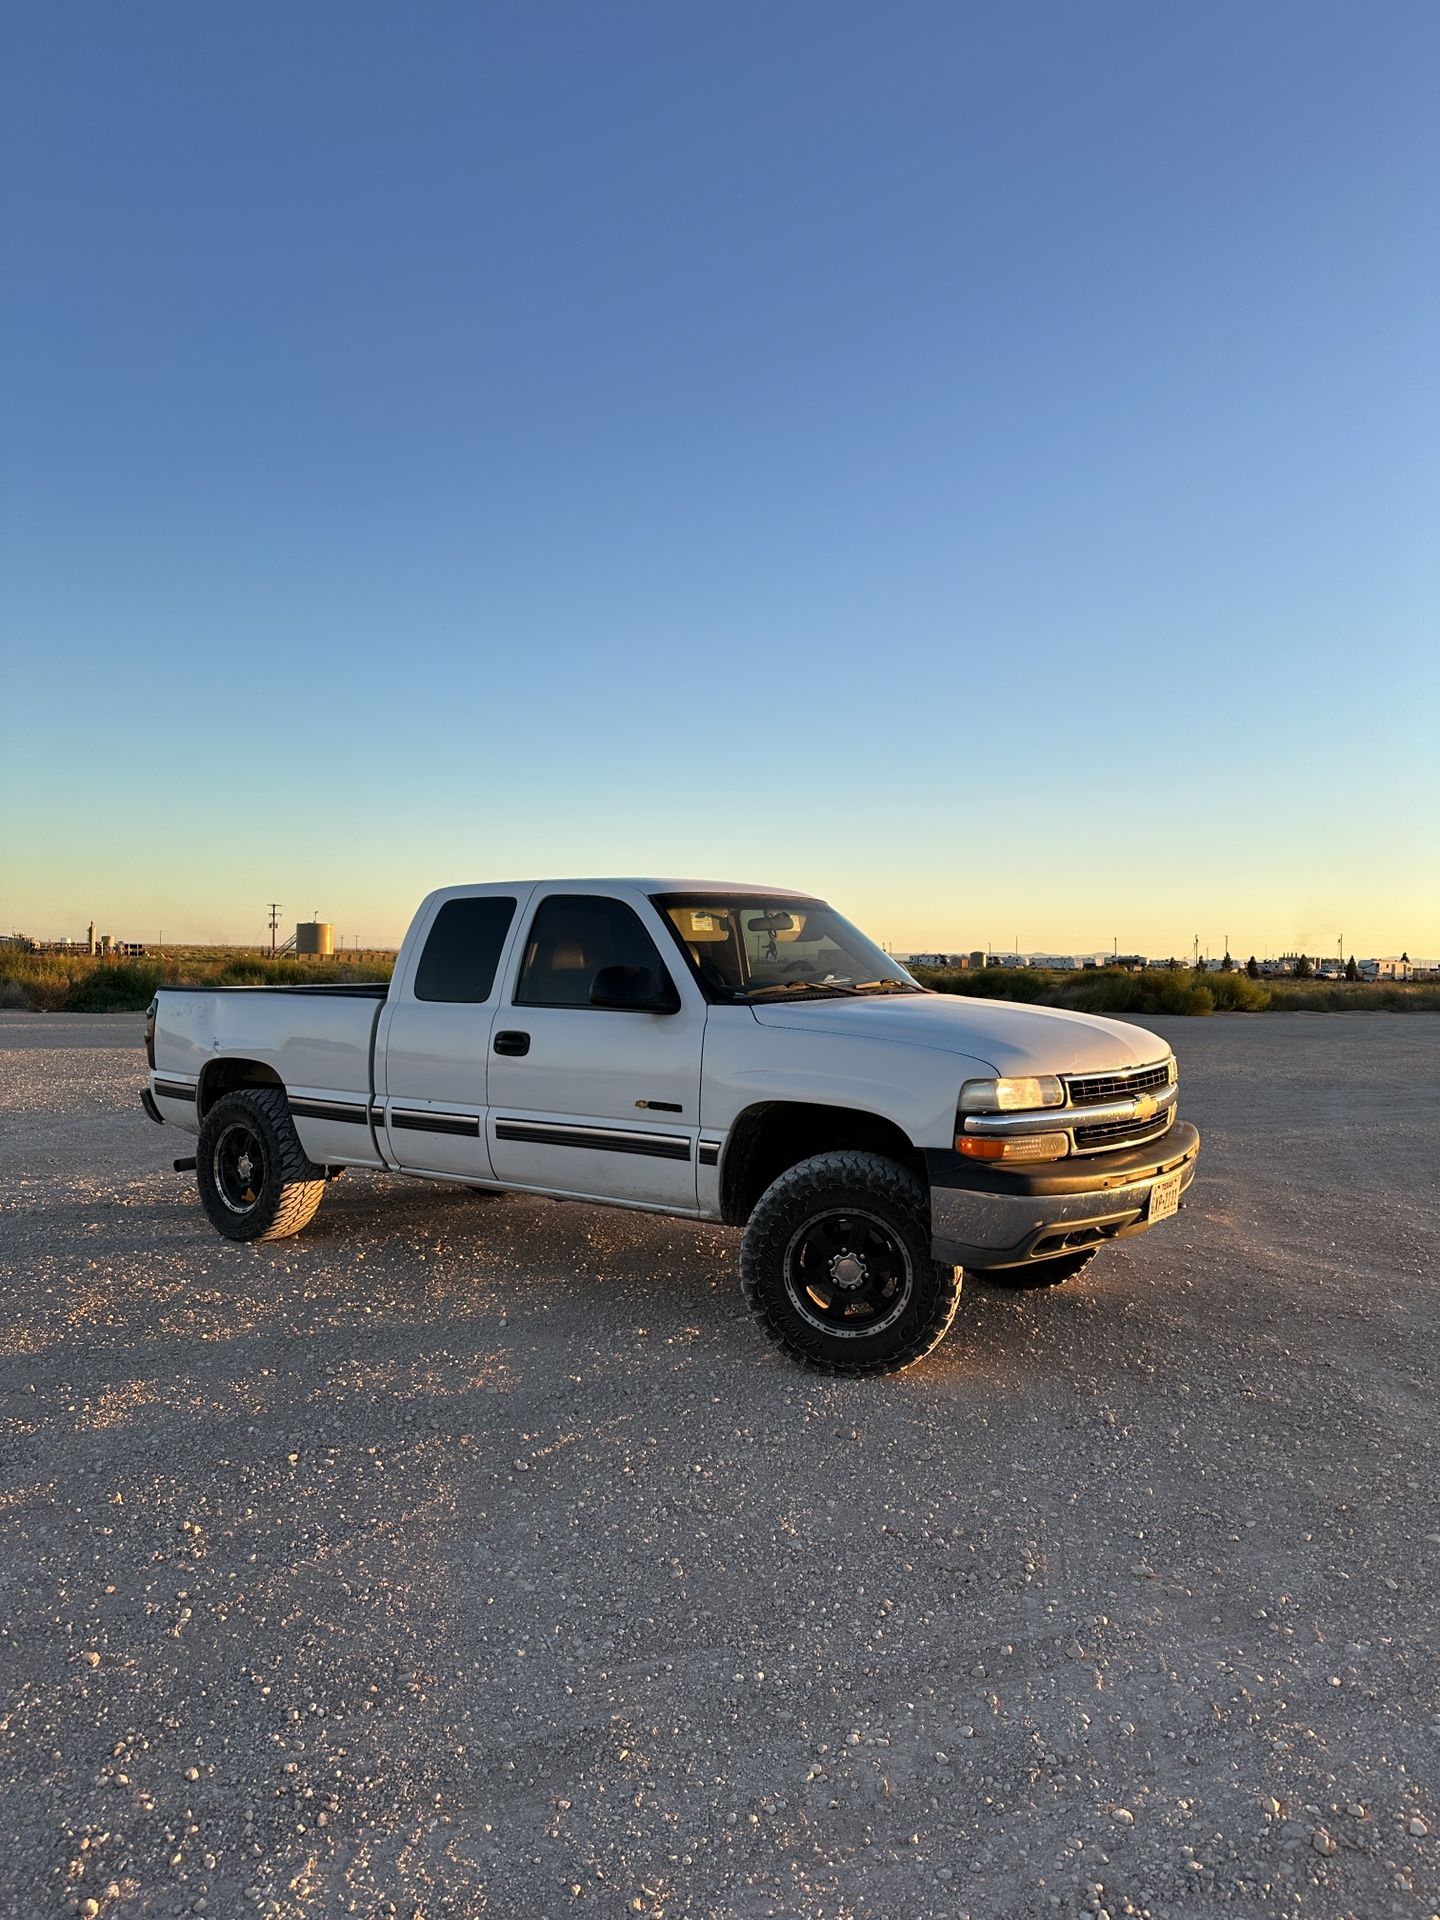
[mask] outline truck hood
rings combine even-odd
[[[924,994],[763,1003],[750,1009],[759,1024],[840,1037],[848,1036],[940,1050],[982,1061],[1002,1076],[1114,1071],[1153,1063],[1168,1057],[1170,1046],[1156,1035],[1126,1022],[1070,1011],[960,995]]]

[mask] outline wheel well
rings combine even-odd
[[[275,1070],[263,1062],[229,1057],[208,1063],[201,1073],[197,1110],[201,1119],[223,1095],[244,1087],[258,1086],[275,1087],[283,1090],[283,1082]]]
[[[845,1148],[882,1154],[926,1179],[925,1160],[901,1128],[889,1120],[861,1110],[799,1102],[763,1102],[743,1111],[729,1131],[721,1168],[721,1212],[726,1223],[743,1226],[763,1192],[790,1167],[819,1153]]]

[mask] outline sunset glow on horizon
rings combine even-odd
[[[613,872],[728,878],[815,890],[893,949],[1205,952],[1440,955],[1440,555],[1440,385],[1435,374],[1438,14],[1405,4],[1168,10],[755,9],[435,9],[426,28],[378,6],[246,10],[12,11],[0,32],[5,154],[0,739],[0,932],[260,944],[274,899],[286,933],[314,911],[363,945],[396,946],[425,891],[462,880]]]

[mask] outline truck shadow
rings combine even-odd
[[[246,1247],[215,1236],[189,1186],[163,1198],[59,1205],[51,1224],[76,1255],[97,1250],[91,1224],[105,1215],[109,1275],[93,1273],[38,1343],[61,1347],[84,1328],[124,1347],[158,1338],[180,1357],[196,1341],[211,1349],[268,1332],[310,1342],[319,1364],[343,1364],[361,1334],[368,1354],[386,1333],[411,1354],[458,1336],[501,1346],[530,1372],[575,1363],[575,1354],[630,1354],[644,1341],[690,1348],[713,1364],[775,1369],[782,1378],[822,1383],[825,1376],[798,1373],[759,1336],[740,1292],[738,1230],[622,1209],[518,1195],[482,1196],[464,1189],[383,1175],[337,1181],[310,1226],[293,1239]],[[1153,1261],[1117,1247],[1103,1252],[1084,1274],[1059,1288],[1023,1291],[968,1277],[953,1328],[936,1352],[891,1385],[906,1393],[916,1388],[1042,1390],[1048,1381],[1096,1395],[1131,1372],[1134,1351],[1156,1339]],[[876,1383],[840,1381],[836,1391],[868,1393]]]
[[[510,1194],[496,1198],[395,1180],[348,1183],[328,1199],[304,1238],[338,1246],[351,1236],[363,1239],[370,1276],[424,1275],[421,1290],[407,1289],[415,1307],[438,1308],[445,1299],[467,1314],[476,1310],[478,1283],[490,1312],[504,1313],[514,1339],[542,1290],[547,1314],[560,1303],[580,1312],[593,1338],[626,1337],[638,1320],[669,1339],[682,1328],[723,1336],[736,1357],[790,1367],[759,1342],[738,1284],[739,1230],[614,1208]],[[1091,1385],[1124,1372],[1146,1269],[1127,1248],[1103,1251],[1085,1272],[1058,1288],[1024,1289],[967,1276],[955,1322],[944,1343],[906,1379],[977,1378],[1017,1381],[1023,1372],[1057,1367],[1068,1383],[1081,1371]]]

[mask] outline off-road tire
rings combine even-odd
[[[833,1375],[858,1376],[899,1371],[921,1359],[943,1339],[955,1316],[961,1287],[961,1271],[931,1259],[929,1205],[921,1180],[898,1163],[876,1153],[842,1150],[815,1155],[786,1171],[765,1191],[752,1212],[741,1246],[740,1271],[745,1300],[768,1338],[801,1367]],[[876,1331],[866,1334],[860,1316],[852,1329],[829,1330],[815,1321],[854,1311],[861,1316],[871,1298],[854,1280],[854,1307],[837,1291],[829,1308],[818,1303],[803,1283],[803,1263],[810,1255],[808,1236],[832,1232],[841,1244],[850,1237],[855,1220],[871,1247],[893,1268],[894,1297],[875,1306]],[[842,1260],[856,1265],[843,1243],[830,1269]]]
[[[200,1130],[196,1171],[199,1195],[209,1221],[223,1237],[242,1242],[272,1241],[295,1235],[312,1220],[326,1188],[325,1169],[309,1161],[296,1132],[284,1093],[273,1088],[247,1088],[222,1096],[208,1112]],[[258,1167],[259,1179],[244,1187],[246,1176],[236,1170],[247,1162]]]
[[[1099,1249],[1092,1247],[1035,1261],[1014,1268],[986,1270],[970,1269],[971,1277],[1012,1290],[1034,1290],[1057,1286],[1078,1275],[1092,1263]]]

